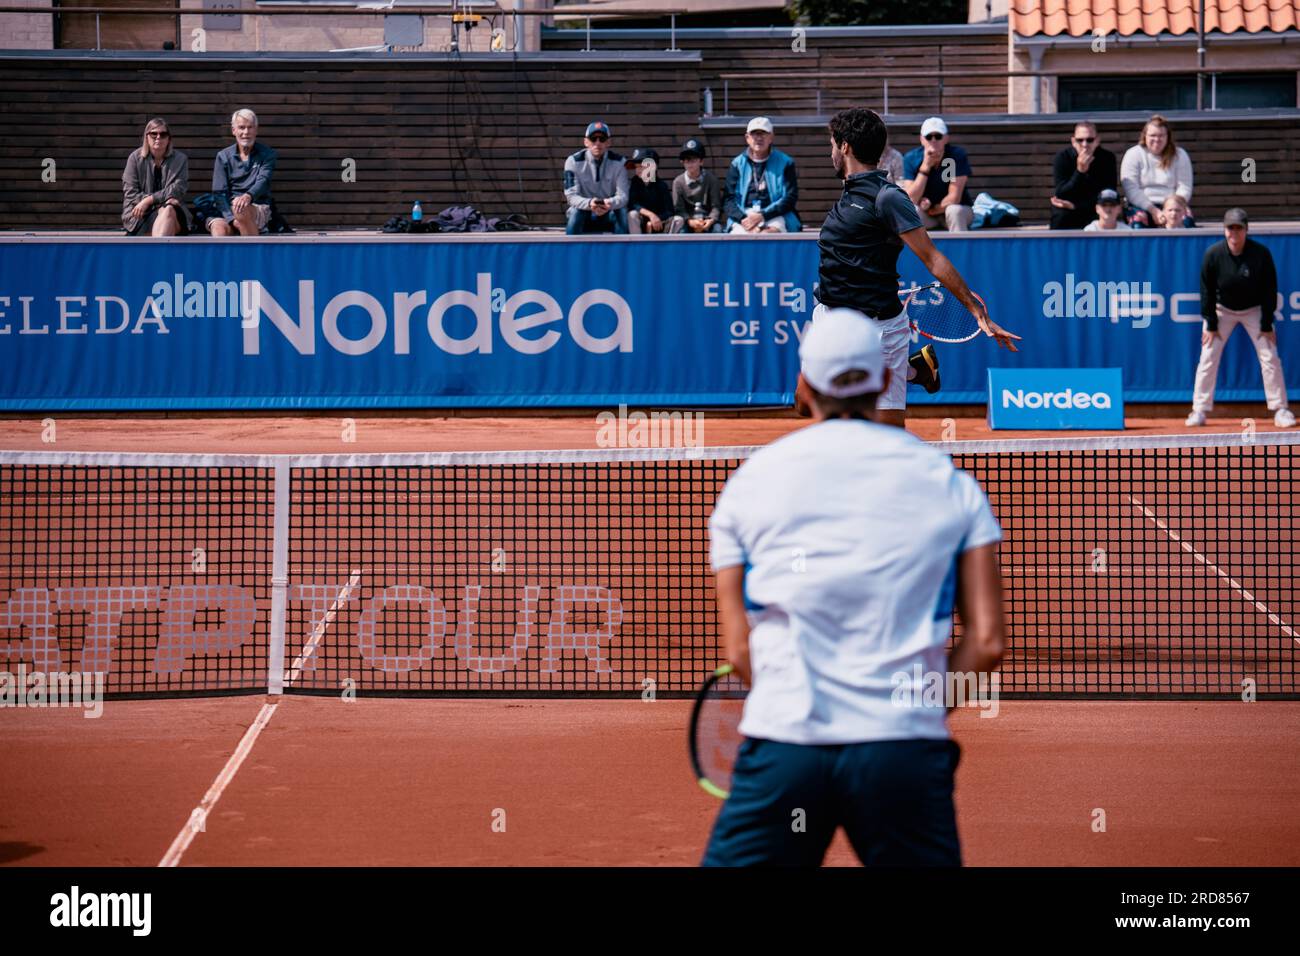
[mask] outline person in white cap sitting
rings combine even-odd
[[[950,143],[948,127],[940,117],[930,117],[921,125],[921,144],[904,155],[901,185],[916,206],[927,229],[945,226],[950,231],[968,231],[973,218],[972,205],[966,185],[972,170],[965,150]]]
[[[702,862],[704,866],[818,865],[839,826],[864,865],[959,866],[961,853],[953,800],[954,774],[960,755],[946,724],[947,709],[971,700],[920,692],[927,686],[988,688],[1006,643],[998,555],[1001,529],[977,480],[954,466],[951,457],[903,430],[873,422],[875,400],[890,384],[878,323],[850,309],[835,309],[811,323],[798,350],[816,421],[754,453],[728,480],[710,517],[710,559],[714,571],[723,651],[751,690],[745,702],[730,795],[720,810]],[[954,604],[961,610],[963,633],[949,650]],[[806,825],[791,827],[792,814]]]
[[[732,161],[728,171],[723,194],[724,212],[728,219],[727,230],[733,233],[797,232],[803,227],[795,209],[798,193],[796,162],[789,155],[773,147],[774,126],[768,117],[754,117],[748,124],[746,134],[747,148]]]

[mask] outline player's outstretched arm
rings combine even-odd
[[[949,672],[960,674],[981,674],[990,672],[998,666],[1004,653],[1005,630],[1002,586],[998,561],[998,543],[993,543],[964,552],[959,556],[957,606],[963,625],[963,637],[949,655]]]
[[[719,570],[716,575],[716,588],[723,650],[727,659],[734,667],[736,672],[747,684],[751,683],[749,644],[749,626],[745,608],[744,589],[744,566],[737,565]]]
[[[1006,330],[992,321],[983,305],[971,293],[963,278],[945,255],[939,251],[924,228],[916,228],[901,233],[901,237],[936,279],[957,298],[975,317],[986,335],[994,337],[1000,346],[1014,352],[1018,351],[1013,341],[1021,340],[1020,336]]]

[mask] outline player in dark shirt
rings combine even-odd
[[[871,110],[856,108],[840,112],[830,122],[831,159],[837,173],[844,178],[844,193],[827,217],[820,234],[820,267],[813,321],[830,308],[852,308],[880,323],[886,364],[892,371],[892,384],[877,398],[877,421],[902,427],[905,423],[906,387],[910,370],[919,383],[937,387],[937,362],[929,345],[909,360],[910,327],[899,297],[898,258],[905,243],[937,279],[975,315],[983,331],[1014,352],[1017,336],[995,325],[949,260],[934,246],[910,198],[901,188],[889,183],[884,172],[876,168],[888,134],[882,119]],[[800,379],[795,406],[803,413],[807,406],[806,384]]]
[[[1294,427],[1296,419],[1288,407],[1285,382],[1273,324],[1278,285],[1276,271],[1270,252],[1266,247],[1248,237],[1248,217],[1244,210],[1235,207],[1224,214],[1225,239],[1210,247],[1203,257],[1201,273],[1201,310],[1204,321],[1201,352],[1196,372],[1192,411],[1185,424],[1192,427],[1203,426],[1213,406],[1218,367],[1226,342],[1239,323],[1246,329],[1256,349],[1269,409],[1274,412],[1274,423],[1279,427]]]

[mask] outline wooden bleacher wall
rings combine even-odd
[[[128,154],[140,145],[144,124],[157,114],[169,121],[176,145],[190,157],[190,198],[210,189],[213,160],[219,150],[231,144],[229,117],[236,108],[251,108],[259,115],[259,138],[280,154],[273,189],[278,207],[294,228],[376,228],[393,215],[409,215],[413,199],[422,199],[427,216],[453,204],[471,203],[492,215],[523,213],[536,225],[563,223],[562,170],[565,156],[581,148],[584,128],[592,118],[603,117],[620,136],[615,147],[639,142],[676,143],[698,131],[696,54],[621,57],[619,65],[563,54],[518,61],[487,53],[460,58],[250,58],[0,57],[0,89],[5,89],[5,125],[0,144],[0,229],[120,229],[121,175]],[[55,159],[57,182],[41,182],[42,160]],[[356,182],[342,182],[344,158],[356,160]]]
[[[754,79],[730,80],[726,106],[732,115],[761,114],[798,115],[827,114],[852,106],[868,105],[880,110],[883,87],[880,79],[891,74],[912,72],[1001,71],[1007,69],[1007,37],[1005,25],[962,27],[810,30],[796,42],[790,28],[739,30],[681,30],[675,35],[678,48],[700,53],[699,89],[711,88],[715,113],[724,112],[723,74],[753,73]],[[959,82],[917,77],[893,78],[888,82],[891,114],[966,113],[1004,113],[1008,107],[1007,80],[997,76],[969,76]],[[670,42],[667,31],[597,30],[591,40],[595,56],[613,49],[664,50]],[[582,51],[587,43],[585,30],[543,30],[543,50]],[[780,74],[844,71],[846,75],[814,80]],[[818,110],[817,85],[822,91]]]
[[[281,211],[298,230],[377,228],[390,216],[407,213],[417,197],[430,215],[449,205],[470,202],[492,216],[522,211],[534,225],[562,225],[561,171],[565,156],[581,147],[582,127],[597,115],[613,125],[617,151],[650,145],[661,152],[665,177],[678,174],[677,147],[687,136],[701,136],[711,147],[709,165],[719,176],[742,146],[745,111],[731,118],[700,119],[701,53],[648,53],[549,53],[517,60],[488,53],[451,58],[318,57],[0,56],[0,85],[5,91],[4,132],[0,139],[0,230],[119,229],[121,168],[150,116],[164,115],[190,161],[190,197],[208,190],[214,154],[229,143],[228,116],[236,107],[252,107],[261,117],[262,139],[281,154],[274,189]],[[1192,156],[1196,175],[1195,212],[1202,222],[1212,222],[1230,205],[1243,205],[1258,219],[1300,219],[1294,172],[1300,164],[1300,111],[1261,114],[1172,114],[1175,136]],[[1047,222],[1052,155],[1068,141],[1072,117],[949,114],[954,140],[969,149],[975,173],[969,186],[1020,206],[1025,223]],[[776,117],[779,145],[799,160],[802,218],[815,227],[840,191],[829,164],[823,117],[790,118],[756,102],[753,109]],[[1143,118],[1125,115],[1099,121],[1104,141],[1117,155],[1134,142]],[[893,143],[904,151],[916,143],[921,115],[890,117]],[[47,156],[57,162],[56,182],[42,182],[42,162]],[[356,182],[342,182],[343,159],[356,159]],[[1243,182],[1243,159],[1255,160],[1256,182]]]

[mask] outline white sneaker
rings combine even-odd
[[[1204,412],[1193,410],[1188,416],[1185,421],[1186,427],[1200,427],[1206,425],[1206,416]]]
[[[1274,417],[1274,423],[1276,427],[1283,428],[1295,427],[1296,423],[1296,418],[1289,408],[1284,407],[1276,410]]]

